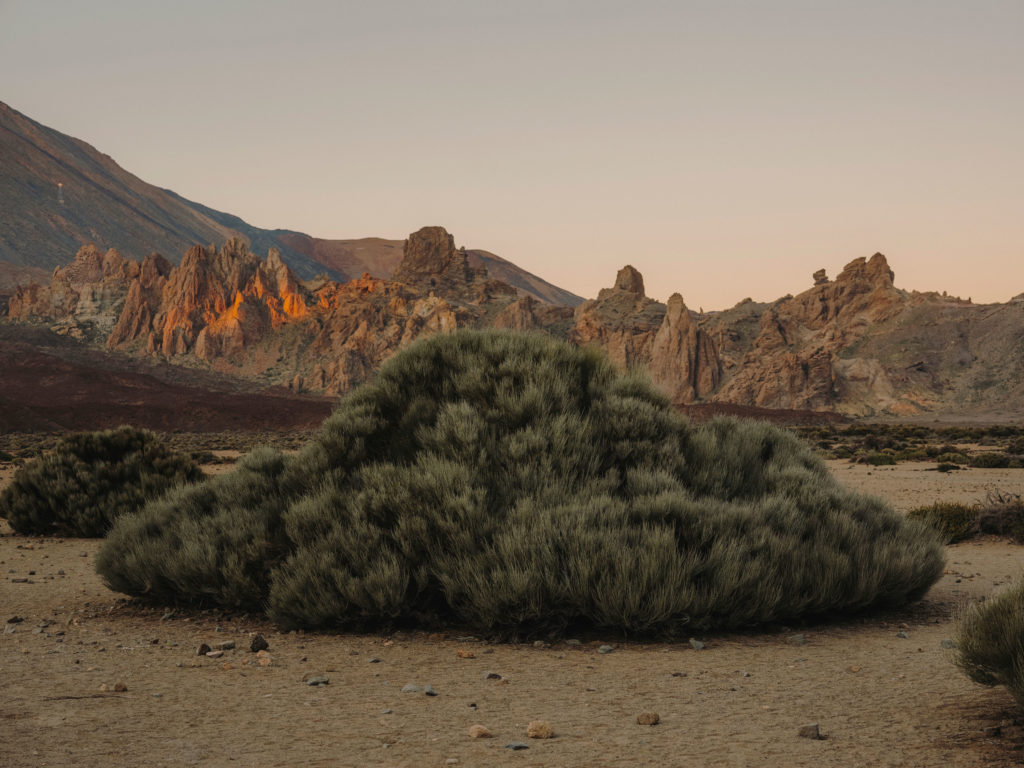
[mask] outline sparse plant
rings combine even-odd
[[[979,506],[978,512],[979,528],[981,532],[1003,536],[1007,536],[1018,542],[1024,543],[1024,499],[1018,494],[995,489],[988,492],[985,499]]]
[[[937,536],[922,524],[904,519],[879,500],[844,490],[807,446],[786,431],[766,424],[723,419],[692,426],[642,377],[618,374],[603,354],[534,335],[462,331],[418,341],[386,362],[375,380],[345,397],[313,440],[294,457],[263,451],[247,456],[233,473],[173,491],[134,517],[120,519],[99,554],[96,567],[108,585],[119,591],[169,602],[192,602],[253,609],[265,606],[270,616],[286,627],[355,627],[393,622],[452,623],[500,633],[555,631],[573,624],[676,636],[704,628],[745,626],[835,611],[856,611],[918,599],[941,574],[945,556]]]
[[[19,469],[12,482],[0,495],[0,516],[5,517],[17,533],[27,534],[102,537],[119,516],[137,511],[145,501],[158,495],[178,483],[197,481],[202,477],[198,467],[186,456],[172,452],[151,432],[125,426],[113,430],[75,434],[62,439],[51,452]]]
[[[978,508],[960,503],[938,502],[930,505],[918,507],[909,511],[907,515],[910,519],[922,521],[937,531],[946,544],[955,543],[975,536],[979,531]]]
[[[1024,579],[986,601],[972,604],[962,615],[956,628],[957,665],[974,681],[987,686],[1004,685],[1013,696],[1020,707],[1024,708]]]

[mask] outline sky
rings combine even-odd
[[[662,300],[679,291],[691,308],[724,309],[747,297],[766,301],[809,288],[819,267],[833,277],[852,259],[885,252],[900,288],[943,291],[979,302],[1005,301],[1024,289],[1024,0],[724,0],[659,2],[438,0],[389,2],[199,2],[0,0],[0,100],[41,123],[86,141],[147,181],[265,228],[293,228],[321,238],[401,237],[425,225],[445,225],[459,245],[491,251],[562,287],[591,298],[628,262],[643,273],[648,295]]]

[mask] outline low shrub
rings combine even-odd
[[[1006,452],[1012,454],[1019,456],[1024,455],[1024,438],[1017,438],[1009,443],[1006,448]]]
[[[966,454],[958,452],[946,452],[938,455],[935,459],[939,464],[954,464],[959,465],[966,464],[968,461]]]
[[[1009,537],[1024,544],[1024,500],[1021,495],[997,490],[988,492],[984,501],[979,505],[978,516],[980,532]]]
[[[186,456],[172,452],[152,432],[127,427],[112,430],[71,435],[61,440],[52,452],[27,464],[16,473],[11,484],[0,495],[0,516],[5,517],[16,532],[24,534],[100,537],[104,535],[118,516],[137,511],[147,499],[157,496],[178,483],[198,481],[202,475],[197,466]]]
[[[975,468],[1005,468],[1009,466],[1010,457],[1005,454],[996,452],[982,452],[970,456],[968,460],[968,465]]]
[[[945,543],[955,543],[972,537],[979,532],[979,512],[978,508],[959,503],[938,502],[931,505],[918,507],[909,511],[907,515],[909,519],[922,521],[937,531]]]
[[[260,608],[285,627],[360,627],[392,623],[453,624],[500,634],[561,631],[570,624],[673,637],[712,627],[739,627],[836,611],[856,611],[918,599],[941,574],[945,558],[938,537],[922,523],[906,520],[877,499],[844,490],[809,448],[790,433],[766,424],[720,419],[694,427],[641,377],[618,374],[604,355],[535,335],[462,331],[418,341],[387,361],[374,381],[345,396],[313,440],[297,454],[252,453],[234,472],[171,492],[133,517],[119,520],[97,558],[97,570],[113,589],[162,601]]]
[[[936,471],[942,473],[946,473],[957,470],[962,469],[958,464],[952,463],[941,462],[936,466]]]
[[[1004,685],[1016,700],[1019,706],[1024,707],[1024,610],[1024,580],[984,602],[976,603],[967,609],[958,622],[956,640],[958,666],[974,681],[987,686]]]
[[[896,459],[893,454],[882,452],[874,452],[868,454],[865,458],[865,463],[873,466],[892,465],[896,465]]]

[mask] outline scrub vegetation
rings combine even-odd
[[[926,525],[904,519],[878,499],[846,491],[832,478],[819,458],[790,432],[762,423],[720,419],[695,427],[642,378],[619,374],[602,354],[534,335],[462,331],[418,341],[392,358],[372,382],[346,396],[309,444],[292,456],[261,448],[242,460],[235,472],[177,488],[116,524],[98,556],[97,568],[111,589],[168,603],[185,602],[265,611],[284,627],[364,627],[385,624],[454,624],[499,634],[555,632],[578,626],[674,636],[712,627],[739,627],[836,611],[850,612],[918,600],[943,571],[944,555],[939,538]]]
[[[99,537],[104,536],[118,516],[136,512],[147,500],[160,495],[178,483],[199,481],[201,471],[189,457],[172,451],[154,433],[127,427],[112,430],[74,434],[60,440],[52,451],[22,466],[16,473],[11,484],[0,494],[0,517],[5,517],[16,532],[24,534]]]

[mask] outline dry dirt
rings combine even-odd
[[[994,538],[950,546],[947,573],[920,604],[884,615],[742,633],[702,635],[703,651],[684,644],[624,642],[615,637],[583,638],[582,645],[497,644],[451,635],[402,634],[379,636],[282,633],[256,618],[142,608],[109,592],[91,570],[98,541],[19,538],[6,527],[0,541],[0,621],[22,617],[0,636],[0,765],[7,766],[690,766],[1011,766],[1024,761],[1024,733],[1008,693],[975,685],[958,673],[941,641],[953,636],[951,617],[962,602],[990,594],[1020,574],[1024,548]],[[876,469],[833,462],[832,468],[845,484],[888,498],[899,510],[940,498],[974,501],[991,486],[1024,492],[1024,470],[979,470],[943,475],[912,465]],[[196,656],[197,646],[229,640],[237,644],[220,659]],[[270,666],[260,666],[249,647],[255,632],[269,640]],[[535,719],[551,723],[554,739],[528,739],[527,724]],[[799,728],[817,722],[824,740],[800,738]],[[400,692],[407,683],[432,686],[437,696]],[[494,738],[473,740],[467,733],[475,723],[488,727]],[[638,714],[659,713],[659,725],[638,725]],[[313,688],[303,681],[310,675],[325,675],[330,684]],[[521,752],[505,748],[511,742],[529,743]],[[615,647],[611,653],[596,652],[603,642]],[[1001,736],[983,731],[1001,725]]]

